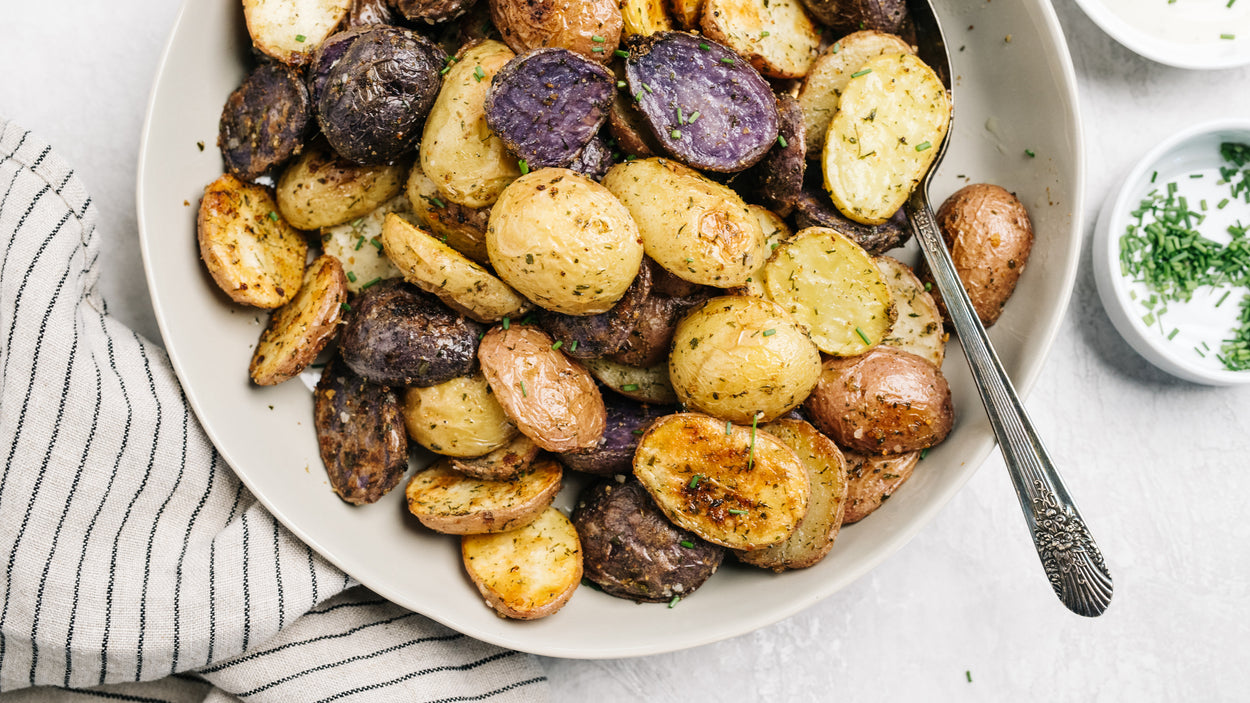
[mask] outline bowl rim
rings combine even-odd
[[[1250,383],[1250,372],[1208,368],[1182,354],[1183,350],[1158,334],[1148,334],[1136,325],[1130,312],[1134,302],[1129,296],[1128,281],[1119,270],[1119,232],[1123,231],[1137,184],[1167,156],[1185,147],[1190,142],[1221,132],[1244,132],[1250,139],[1250,118],[1233,117],[1210,120],[1189,127],[1163,140],[1139,159],[1109,194],[1098,217],[1093,248],[1096,286],[1104,307],[1115,328],[1138,353],[1157,367],[1181,379],[1208,385],[1230,386]]]
[[[1133,27],[1121,19],[1105,6],[1103,0],[1074,0],[1084,13],[1106,34],[1138,55],[1164,65],[1190,70],[1220,70],[1250,65],[1250,51],[1225,58],[1205,56],[1201,51],[1185,51],[1186,44],[1166,42],[1153,35]]]

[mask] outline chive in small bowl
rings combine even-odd
[[[1224,386],[1250,383],[1250,119],[1226,119],[1199,124],[1163,141],[1138,162],[1104,204],[1095,229],[1093,248],[1095,279],[1100,298],[1116,329],[1140,355],[1169,374],[1194,383]]]

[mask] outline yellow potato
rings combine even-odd
[[[471,579],[490,607],[502,616],[517,619],[535,619],[548,616],[558,611],[569,600],[580,583],[583,572],[582,552],[578,534],[570,520],[556,508],[549,507],[534,520],[523,528],[496,534],[463,536],[461,546],[463,563]]]
[[[816,56],[820,43],[820,36],[799,0],[706,0],[702,16],[702,30],[707,36],[726,45],[742,56],[763,75],[775,78],[800,78],[806,75]]]
[[[420,444],[433,452],[452,457],[478,457],[504,446],[516,435],[517,431],[492,393],[484,376],[479,373],[472,376],[458,377],[435,386],[407,388],[403,401],[403,416],[409,435]]]
[[[299,229],[314,230],[347,222],[366,215],[402,193],[407,164],[377,165],[360,165],[337,157],[323,144],[314,142],[284,170],[276,186],[278,209],[286,220]]]

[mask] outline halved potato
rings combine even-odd
[[[891,257],[881,256],[875,260],[887,283],[897,310],[897,315],[891,330],[883,340],[883,344],[896,347],[925,358],[940,368],[942,365],[947,334],[944,329],[942,317],[933,296],[929,293],[910,267]]]
[[[321,141],[312,144],[284,170],[277,183],[276,194],[279,211],[292,225],[300,229],[314,230],[347,222],[368,214],[402,193],[407,164],[361,165],[338,157]]]
[[[483,534],[505,532],[529,524],[552,503],[562,484],[562,468],[556,461],[549,459],[533,464],[513,480],[493,481],[471,478],[452,468],[450,460],[443,460],[414,475],[407,485],[406,496],[409,510],[428,528],[448,534]]]
[[[793,238],[794,233],[784,219],[769,209],[753,204],[748,204],[748,208],[757,219],[765,236],[768,256],[784,243]],[[736,295],[746,295],[756,297],[766,297],[763,285],[763,267],[767,260],[761,262],[759,267],[751,274],[743,285],[726,292]]]
[[[433,386],[407,388],[403,401],[403,414],[409,436],[431,451],[447,456],[458,457],[479,457],[505,446],[518,434],[489,388],[484,376],[479,373],[471,376],[461,376]]]
[[[820,42],[820,36],[799,0],[706,0],[701,21],[704,34],[728,46],[745,58],[763,75],[775,78],[800,78],[806,75],[816,57]]]
[[[665,0],[619,0],[618,5],[622,16],[625,36],[637,35],[644,36],[663,31],[668,31],[674,29],[672,23],[665,11]]]
[[[612,390],[627,397],[641,402],[662,405],[676,404],[678,400],[669,376],[669,367],[667,361],[663,361],[651,367],[641,368],[625,365],[607,358],[583,360],[583,363],[596,379]]]
[[[762,549],[736,553],[740,560],[750,564],[780,572],[787,569],[806,568],[816,564],[829,553],[842,523],[848,488],[846,465],[842,453],[832,441],[807,422],[794,419],[778,419],[760,428],[778,438],[796,452],[806,471],[810,486],[810,497],[808,509],[797,530],[784,542]]]
[[[387,255],[403,274],[405,280],[438,297],[451,308],[479,322],[494,322],[510,316],[520,316],[532,307],[527,300],[484,268],[401,217],[392,214],[387,216],[383,226],[382,241]]]
[[[308,247],[304,237],[278,214],[276,203],[267,188],[242,181],[227,173],[207,187],[198,212],[197,233],[201,257],[217,285],[235,302],[262,308],[278,308],[293,299],[301,286]]]
[[[695,30],[699,28],[704,4],[704,0],[668,0],[668,9],[671,16],[682,29]]]
[[[936,156],[949,124],[951,109],[947,91],[934,71],[913,54],[901,53],[872,58],[853,74],[839,101],[839,109],[829,126],[822,156],[825,185],[835,206],[848,218],[869,225],[881,224],[889,220],[905,202]]]
[[[890,291],[882,274],[866,251],[848,238],[832,229],[815,227],[802,230],[791,240],[781,245],[762,271],[765,295],[784,309],[800,324],[808,328],[812,340],[822,352],[839,356],[854,356],[880,343],[890,328],[896,314]]]
[[[883,456],[869,456],[844,451],[848,489],[843,524],[850,524],[861,520],[881,506],[912,474],[918,462],[920,452],[909,452],[901,455]]]
[[[417,221],[449,246],[475,261],[484,264],[489,262],[485,239],[490,211],[490,207],[472,208],[443,198],[435,183],[421,169],[418,162],[412,168],[406,186],[406,193]]]
[[[321,239],[323,251],[339,260],[347,276],[347,287],[350,292],[357,293],[382,280],[401,277],[402,273],[385,253],[382,243],[383,225],[387,216],[392,213],[407,217],[411,215],[407,198],[401,195],[381,205],[368,214],[350,221],[322,229]]]
[[[342,304],[347,300],[347,280],[339,262],[331,256],[322,255],[312,262],[306,272],[298,294],[288,303],[274,312],[254,352],[249,369],[252,380],[259,385],[275,385],[296,376],[311,364],[332,337],[341,319]]]
[[[507,480],[513,478],[528,467],[537,457],[540,450],[534,442],[523,434],[517,433],[510,442],[487,454],[473,458],[453,458],[451,463],[454,468],[471,477],[489,480]]]
[[[315,51],[327,37],[336,30],[352,6],[352,0],[243,0],[243,9],[248,31],[256,48],[262,52],[286,64],[301,65],[308,63]]]
[[[808,509],[810,489],[806,471],[793,449],[775,437],[755,427],[733,425],[714,417],[697,413],[679,413],[656,420],[644,434],[635,453],[634,472],[669,520],[711,542],[734,549],[754,550],[783,542],[794,532]]]
[[[863,30],[844,36],[826,48],[810,67],[797,96],[804,118],[805,125],[806,157],[812,160],[818,159],[822,152],[828,127],[837,111],[842,92],[851,78],[870,58],[886,54],[914,53],[914,49],[898,36],[873,30]]]
[[[555,613],[568,601],[580,583],[583,572],[582,550],[577,532],[570,520],[557,509],[549,507],[532,522],[524,527],[509,532],[487,535],[469,535],[462,538],[462,558],[469,576],[490,607],[501,616],[518,619],[537,619]]]

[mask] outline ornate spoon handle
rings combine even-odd
[[[1095,543],[1018,398],[959,279],[928,202],[927,187],[919,187],[906,205],[909,219],[966,354],[971,371],[999,445],[1047,577],[1060,600],[1075,613],[1089,617],[1101,615],[1109,605],[1113,591],[1112,578]]]

